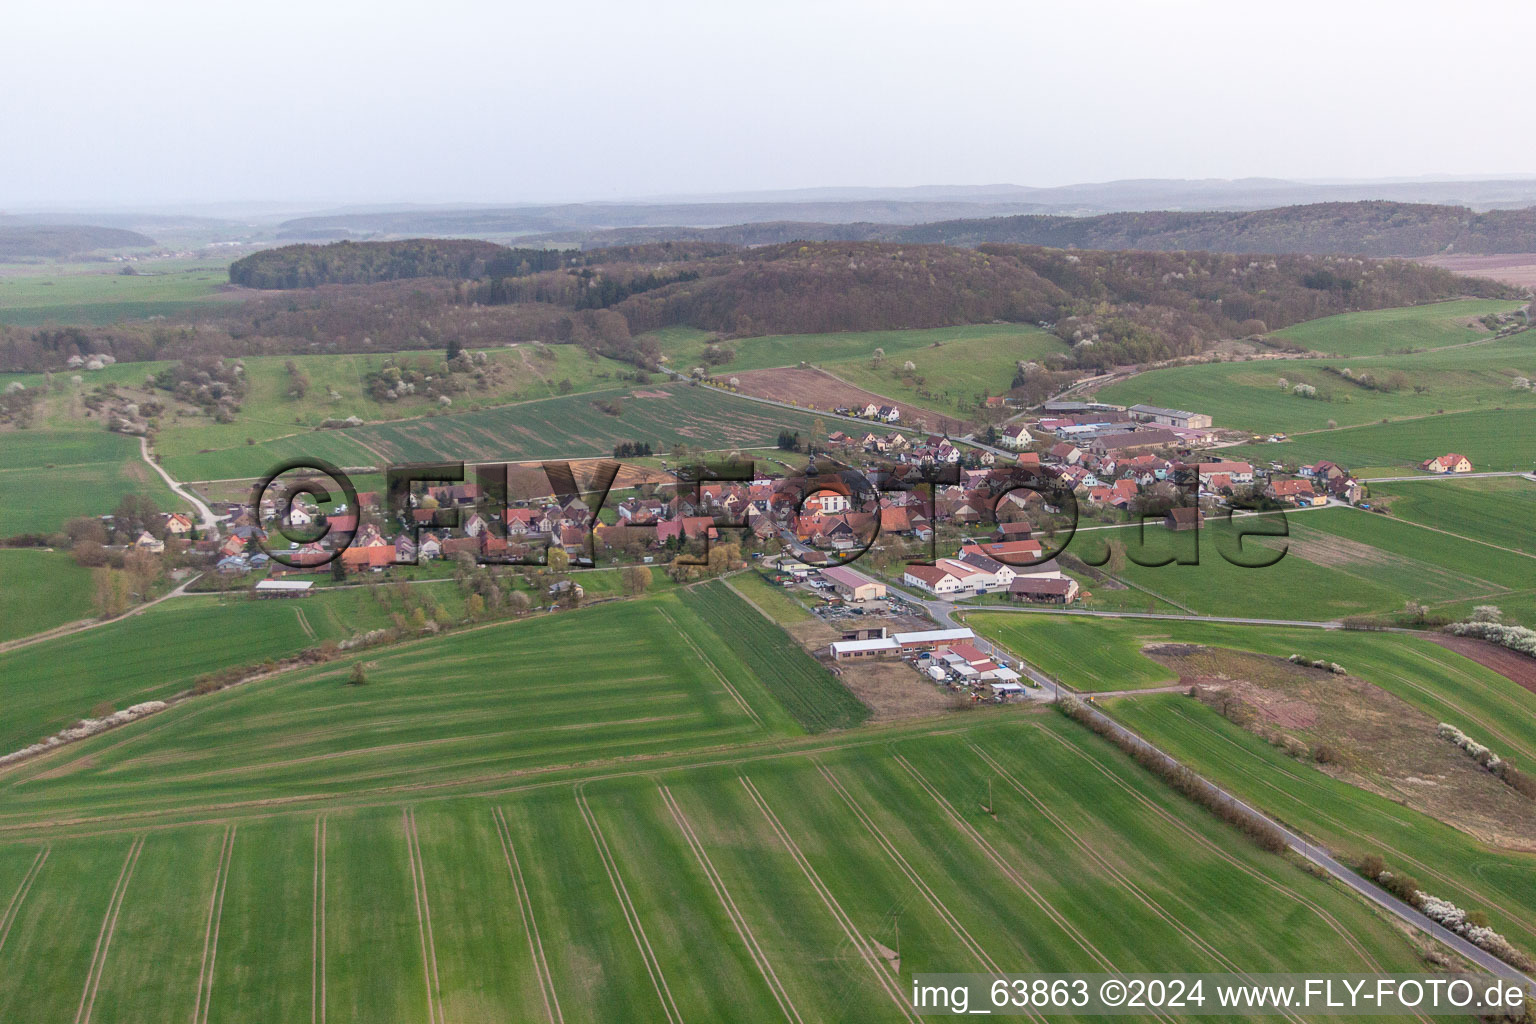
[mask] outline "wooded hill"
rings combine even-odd
[[[973,246],[994,243],[1102,250],[1211,251],[1245,254],[1320,254],[1415,257],[1450,252],[1478,254],[1536,252],[1536,208],[1493,210],[1481,213],[1459,206],[1370,201],[1313,204],[1251,211],[1127,212],[1092,216],[1028,215],[962,219],[902,226],[868,222],[852,223],[775,222],[738,224],[722,227],[637,227],[579,233],[550,233],[533,240],[578,242],[587,248],[675,241],[763,245],[795,240],[848,241],[885,241]]]
[[[104,227],[67,225],[26,225],[0,226],[0,262],[58,259],[89,254],[96,251],[151,247],[156,244],[154,239],[133,231]]]
[[[512,250],[477,242],[460,246],[408,241],[292,247],[263,253],[259,271],[269,281],[320,276],[402,275],[419,270],[447,271],[438,276],[293,289],[258,295],[246,303],[208,306],[166,322],[87,328],[0,329],[0,370],[60,369],[69,355],[108,352],[121,362],[189,356],[353,352],[488,346],[526,340],[572,343],[647,370],[657,368],[660,352],[649,332],[683,324],[729,337],[934,327],[1000,321],[1046,324],[1072,346],[1069,366],[1094,369],[1194,354],[1223,339],[1266,334],[1291,324],[1347,311],[1412,305],[1462,295],[1518,299],[1513,288],[1406,261],[1295,255],[1256,257],[1227,254],[1077,251],[994,244],[976,248],[867,242],[790,244],[747,249],[708,243],[672,243],[579,253]]]

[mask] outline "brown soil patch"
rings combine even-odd
[[[1536,660],[1495,644],[1469,637],[1460,637],[1447,634],[1438,634],[1428,637],[1434,642],[1502,675],[1531,692],[1536,693]]]
[[[827,373],[816,369],[780,368],[746,371],[729,375],[738,379],[740,393],[827,411],[842,406],[861,407],[871,402],[880,405],[893,405],[901,410],[903,426],[921,426],[932,432],[964,433],[964,423],[959,419],[873,393],[846,383]],[[841,429],[852,434],[858,429],[843,423],[828,423],[829,431]],[[888,430],[889,426],[871,422],[868,429],[879,432]]]
[[[1149,656],[1179,672],[1181,684],[1196,688],[1197,697],[1222,716],[1331,776],[1410,807],[1498,846],[1536,852],[1536,801],[1523,797],[1437,734],[1438,722],[1395,696],[1358,677],[1292,664],[1285,659],[1220,648],[1165,644],[1146,649]],[[1468,730],[1479,740],[1474,723],[1454,723]]]
[[[1511,254],[1460,254],[1442,255],[1420,258],[1418,262],[1440,267],[1461,275],[1491,278],[1520,288],[1536,288],[1536,253],[1515,253]]]

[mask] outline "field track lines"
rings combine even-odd
[[[409,860],[422,951],[429,1020],[433,1024],[442,1024],[445,1018],[441,1003],[441,991],[424,866],[413,809],[408,807],[402,811],[403,828]]]
[[[312,1024],[323,1024],[326,1018],[325,1007],[325,965],[326,873],[325,862],[326,858],[327,822],[324,814],[316,816],[314,835],[314,866],[312,900]]]
[[[551,1024],[564,1024],[563,1016],[534,915],[531,899],[521,872],[520,865],[505,816],[499,807],[492,807],[492,814],[517,899],[520,914],[529,943],[534,970]]]
[[[601,860],[651,979],[669,1024],[682,1024],[683,1019],[674,1001],[657,957],[646,936],[638,913],[631,900],[605,838],[585,797],[582,784],[575,786],[575,797],[578,808],[597,848]]]
[[[51,851],[51,846],[45,845],[40,849],[0,918],[0,949],[3,949],[5,942],[35,879],[46,861]]]
[[[1381,965],[1330,912],[1303,895],[1258,871],[1242,861],[1120,779],[1075,744],[1050,730],[1041,730],[1047,735],[1061,744],[1159,817],[1238,870],[1313,911],[1321,919],[1352,949],[1358,954],[1371,971],[1381,972]]]
[[[302,608],[294,608],[299,626],[310,639],[317,639],[317,634],[310,624]]]
[[[831,770],[813,759],[812,762],[826,782],[851,810],[866,830],[930,906],[967,948],[988,971],[998,974],[1004,973],[943,902],[921,877]]]
[[[1004,876],[1023,892],[1086,953],[1108,972],[1119,973],[1113,963],[1078,930],[1047,900],[967,821],[959,814],[945,797],[902,755],[893,753],[894,758],[940,806],[958,829],[975,843]]]
[[[1000,764],[985,751],[974,744],[968,744],[971,750],[1010,788],[1023,797],[1068,838],[1085,855],[1136,899],[1183,936],[1197,949],[1204,951],[1216,963],[1251,980],[1251,976],[1223,953],[1163,907],[1158,901],[1117,868],[1063,819],[1052,811],[1047,805],[1023,786]],[[1287,1012],[1284,1016],[1293,1021],[1300,1021],[1299,1017]]]
[[[687,633],[664,608],[658,606],[657,610],[667,621],[674,631],[711,671],[729,695],[750,719],[760,728],[763,724],[761,718],[730,682],[725,675]]]
[[[193,1017],[192,1024],[206,1024],[211,1004],[214,970],[225,889],[227,885],[229,865],[232,855],[237,825],[226,825],[211,893]]]
[[[737,777],[774,832],[827,908],[850,942],[873,973],[876,979],[908,1021],[916,1024],[916,1018],[909,1002],[890,974],[888,968],[860,935],[854,923],[840,905],[751,781],[745,776]]]
[[[75,1020],[75,1024],[88,1024],[100,984],[104,967],[117,921],[139,856],[146,838],[140,835],[130,846],[111,897],[98,937]]]
[[[680,806],[665,785],[658,785],[659,791],[678,828],[705,874],[742,941],[787,1019],[797,1024],[803,1024],[803,1020],[788,993],[783,986],[745,918],[740,912],[723,880],[719,875],[702,844]]]
[[[1481,889],[1474,890],[1467,882],[1450,878],[1428,864],[1415,858],[1377,835],[1368,835],[1349,826],[1336,817],[1318,809],[1315,803],[1310,805],[1317,816],[1348,834],[1391,853],[1424,873],[1448,885],[1475,893],[1480,902],[1507,915],[1515,922],[1524,921],[1527,911],[1512,911]],[[1250,755],[1241,745],[1187,716],[1175,707],[1174,712],[1195,728]],[[1238,772],[1252,779],[1258,784],[1291,797],[1295,796],[1253,770],[1234,763],[1232,767]],[[1312,783],[1300,776],[1287,773],[1288,777],[1311,787]]]

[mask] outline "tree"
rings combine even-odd
[[[554,572],[563,572],[568,569],[570,561],[569,554],[561,547],[552,544],[547,551],[547,567]]]
[[[651,573],[645,566],[625,566],[621,571],[621,580],[625,593],[631,596],[638,596],[644,593],[651,583]]]
[[[1423,603],[1413,600],[1409,600],[1404,607],[1404,614],[1408,616],[1410,620],[1418,624],[1424,624],[1428,613],[1427,607]]]
[[[446,349],[446,357],[450,363],[464,351],[464,347],[461,341],[457,338],[451,338],[448,343]]]
[[[477,593],[472,593],[467,598],[465,604],[466,616],[472,620],[478,620],[484,614],[485,608],[485,600]]]
[[[103,618],[112,618],[122,614],[128,609],[130,603],[126,575],[120,571],[104,568],[97,568],[92,571],[93,585],[93,602],[99,616]]]
[[[337,557],[333,558],[329,564],[332,579],[338,582],[346,580],[346,568],[338,552]]]
[[[422,607],[418,606],[412,610],[409,621],[412,628],[418,631],[424,630],[427,625],[427,617],[425,611]]]
[[[1502,617],[1502,612],[1497,606],[1489,605],[1481,605],[1474,607],[1469,621],[1483,623],[1499,623]]]
[[[349,685],[358,686],[365,685],[369,682],[366,670],[362,663],[358,662],[353,665],[348,680]]]
[[[526,615],[531,607],[531,601],[527,594],[521,591],[514,591],[508,595],[507,602],[509,610],[516,616]]]

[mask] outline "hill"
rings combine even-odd
[[[155,246],[155,240],[137,232],[114,228],[80,225],[36,225],[0,226],[0,262],[24,262],[42,259],[59,259],[106,249],[114,250]]]

